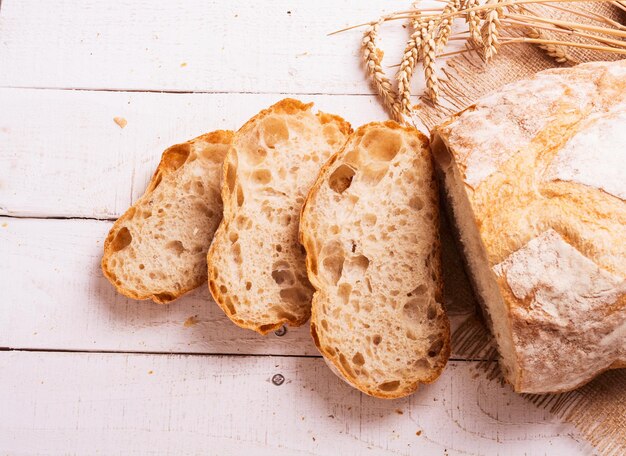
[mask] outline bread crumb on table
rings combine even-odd
[[[198,323],[199,321],[196,314],[195,316],[191,316],[185,320],[184,324],[183,322],[184,327],[190,327]]]
[[[116,117],[113,118],[114,122],[121,128],[123,129],[127,125],[127,121],[125,118],[116,116]]]

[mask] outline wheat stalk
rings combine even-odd
[[[474,42],[476,46],[477,45],[482,45],[482,38],[480,30],[480,19],[476,11],[471,9],[478,6],[478,0],[467,0],[465,4],[465,9],[471,10],[467,12],[465,17],[468,25],[470,36],[470,40]]]
[[[447,44],[452,31],[453,17],[442,19],[442,20],[439,26],[439,31],[436,42],[437,50],[443,50]],[[461,8],[460,0],[448,0],[448,2],[444,8],[442,14],[448,14],[457,12]]]
[[[434,30],[435,24],[432,20],[421,27],[422,51],[423,65],[426,83],[426,93],[434,103],[437,101],[439,95],[438,88],[438,80],[435,67],[436,49],[436,44],[434,38]]]
[[[575,59],[571,57],[571,56],[564,47],[560,45],[550,44],[538,44],[539,48],[545,51],[546,54],[554,59],[557,63],[568,63],[573,64],[577,63]],[[529,28],[527,32],[527,37],[534,39],[547,39],[546,35],[541,29],[535,28]]]
[[[559,63],[576,63],[567,49],[571,47],[626,55],[626,27],[596,13],[580,9],[563,7],[558,4],[573,4],[585,1],[607,2],[622,7],[626,2],[622,0],[489,0],[481,6],[478,0],[440,0],[445,6],[435,9],[419,9],[417,2],[413,3],[413,10],[397,12],[383,17],[377,21],[345,28],[347,30],[368,24],[362,43],[366,68],[373,85],[381,96],[386,107],[394,118],[400,119],[411,110],[411,82],[417,62],[422,59],[427,95],[435,102],[439,96],[436,59],[477,50],[481,50],[486,63],[497,55],[500,46],[521,43],[528,43],[536,45]],[[407,43],[396,76],[398,87],[396,92],[382,69],[382,52],[376,45],[379,27],[383,22],[408,18],[413,30]],[[531,4],[544,4],[548,7],[567,11],[592,23],[559,20],[552,17],[544,17],[524,7]],[[449,41],[463,40],[469,42],[466,50],[449,53],[442,53]],[[452,35],[452,22],[461,16],[468,23],[468,31]],[[524,28],[526,37],[516,34],[510,35],[507,31],[515,28]],[[565,41],[563,35],[576,37],[581,41]]]
[[[500,17],[503,12],[502,8],[498,6],[499,0],[489,0],[487,5],[496,5],[487,11],[486,11],[484,23],[481,28],[481,36],[484,49],[484,59],[488,62],[497,54],[500,43],[499,42],[499,38],[501,27]]]
[[[381,97],[386,108],[394,118],[398,118],[399,114],[398,107],[396,103],[396,96],[394,93],[392,85],[382,68],[382,60],[383,52],[377,47],[376,42],[380,25],[383,23],[382,19],[376,23],[371,25],[366,31],[362,40],[362,51],[366,69],[373,85]]]

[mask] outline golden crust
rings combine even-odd
[[[201,282],[189,287],[181,289],[180,291],[168,290],[157,293],[138,294],[117,283],[114,273],[108,266],[108,262],[113,252],[111,247],[111,243],[121,226],[132,218],[136,206],[151,195],[164,176],[168,175],[179,168],[181,158],[185,155],[184,150],[188,150],[190,146],[197,142],[207,142],[213,144],[230,144],[234,135],[233,131],[223,130],[218,130],[197,137],[189,141],[171,146],[163,152],[161,159],[144,193],[114,224],[105,240],[103,249],[104,253],[101,262],[101,267],[104,275],[120,294],[136,300],[145,300],[150,299],[159,304],[166,304],[174,300],[201,285]]]
[[[433,382],[438,378],[445,367],[444,363],[438,371],[433,371],[431,376],[415,382],[406,388],[389,393],[371,388],[360,382],[349,372],[344,368],[335,355],[327,350],[325,346],[321,344],[314,321],[316,321],[316,310],[317,306],[313,305],[312,309],[310,330],[313,341],[320,352],[328,362],[332,363],[332,367],[350,384],[357,389],[371,396],[386,399],[394,399],[406,396],[416,391],[420,384],[428,384]],[[305,213],[309,211],[309,204],[316,196],[324,182],[329,170],[341,155],[342,156],[349,141],[341,149],[330,157],[321,169],[314,184],[308,194],[301,209],[301,220],[306,219]],[[403,126],[394,121],[390,120],[383,122],[370,122],[359,127],[352,135],[363,136],[369,128],[382,125],[391,129],[400,129],[417,137],[424,149],[429,150],[429,139],[415,128]],[[307,249],[306,263],[307,273],[311,282],[316,289],[315,300],[320,290],[319,284],[316,284],[316,275],[314,271],[315,267],[312,263],[312,258]],[[309,236],[309,230],[301,223],[299,233],[300,242],[306,250],[308,245],[313,245],[314,239]],[[442,351],[444,359],[448,359],[451,351],[450,338],[450,329],[448,325],[445,331]],[[441,262],[439,262],[439,274],[437,282],[438,289],[436,293],[439,297],[443,296],[443,282],[441,272]],[[436,253],[435,257],[440,259],[441,245],[438,236],[433,249]],[[432,221],[438,225],[439,219]],[[444,307],[444,315],[447,317]]]

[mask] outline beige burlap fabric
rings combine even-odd
[[[436,106],[425,100],[415,107],[414,117],[429,128],[439,123],[451,114],[468,106],[482,96],[492,93],[504,85],[524,78],[538,71],[559,66],[554,60],[535,46],[525,45],[503,46],[494,61],[487,66],[477,53],[466,53],[447,61],[440,86],[441,100]],[[575,426],[599,454],[626,455],[626,369],[608,371],[588,384],[573,392],[550,395],[526,395],[529,401],[537,406],[545,408]],[[467,321],[453,333],[453,352],[469,358],[484,360],[481,364],[489,378],[495,381],[503,381],[496,362],[497,352],[492,338],[482,321],[468,281],[448,229],[444,224],[442,232],[446,286],[446,301],[452,314],[467,314]],[[606,3],[584,3],[576,7],[625,23],[626,17],[622,11]],[[568,48],[568,52],[575,61],[612,60],[625,57],[615,54],[608,54],[578,49]],[[579,17],[553,9],[535,7],[535,13],[556,17],[560,19],[582,21]]]

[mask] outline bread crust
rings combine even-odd
[[[543,72],[531,79],[506,86],[501,92],[478,101],[434,129],[432,141],[435,147],[438,167],[448,198],[448,207],[460,228],[461,243],[474,287],[490,327],[498,343],[501,365],[506,379],[517,392],[539,393],[571,391],[608,369],[624,367],[626,360],[626,344],[620,333],[626,324],[625,255],[626,191],[623,186],[624,147],[626,140],[622,127],[626,114],[626,61],[594,63]]]
[[[216,268],[216,260],[219,255],[217,243],[213,243],[209,249],[207,255],[209,290],[214,300],[229,318],[239,327],[255,331],[262,335],[278,330],[285,324],[296,328],[306,323],[310,317],[310,313],[294,318],[287,315],[277,319],[272,323],[259,324],[259,322],[245,320],[234,314],[226,303],[227,295],[221,292],[211,279],[219,272]],[[280,114],[293,115],[299,112],[309,111],[314,103],[304,103],[296,99],[286,98],[268,108],[261,111],[251,118],[237,131],[235,135],[244,135],[258,123],[269,115]],[[216,239],[223,237],[226,229],[234,214],[233,205],[228,202],[233,200],[226,185],[227,179],[229,157],[232,153],[229,149],[223,168],[222,200],[224,201],[224,215],[223,220],[215,234]],[[349,123],[339,116],[321,112],[315,114],[322,124],[335,123],[342,134],[347,135],[351,133],[352,129]]]
[[[226,130],[217,130],[197,137],[186,142],[174,145],[164,151],[160,161],[142,196],[114,223],[105,240],[101,265],[103,273],[120,294],[136,300],[145,300],[150,299],[159,304],[167,304],[201,285],[203,281],[184,287],[180,290],[162,290],[150,293],[138,293],[124,286],[117,278],[115,274],[109,266],[109,261],[113,253],[112,242],[120,228],[131,219],[137,206],[150,197],[163,178],[177,170],[180,165],[180,149],[192,145],[197,142],[207,142],[213,144],[229,144],[232,140],[234,132]]]
[[[361,382],[350,372],[344,367],[335,354],[330,352],[325,345],[321,343],[316,325],[318,306],[315,300],[321,297],[325,287],[317,279],[316,266],[307,246],[314,245],[316,241],[312,228],[307,225],[306,221],[311,217],[310,212],[311,201],[315,199],[320,189],[326,182],[326,176],[338,159],[343,156],[351,142],[349,138],[342,149],[329,158],[319,172],[315,183],[309,192],[301,210],[301,223],[299,233],[300,242],[307,251],[306,262],[307,274],[316,291],[313,302],[310,329],[312,338],[316,346],[333,372],[353,387],[371,396],[386,399],[394,399],[406,396],[416,391],[420,384],[432,383],[438,378],[445,367],[445,362],[437,369],[433,369],[429,376],[417,380],[403,388],[390,392],[385,392]],[[416,137],[423,148],[429,150],[429,141],[427,137],[414,128],[399,125],[397,122],[389,120],[384,122],[371,122],[361,126],[354,134],[365,134],[369,129],[382,126],[392,130],[401,130]],[[438,234],[433,245],[434,258],[438,263],[435,267],[438,273],[435,283],[437,288],[435,294],[441,303],[443,294],[443,285],[440,254],[442,248]],[[446,361],[449,357],[451,348],[450,343],[450,330],[449,325],[445,327],[443,336],[444,344],[441,350],[442,356]],[[438,217],[433,222],[438,228],[439,224]],[[443,315],[447,322],[447,315],[443,307]]]

